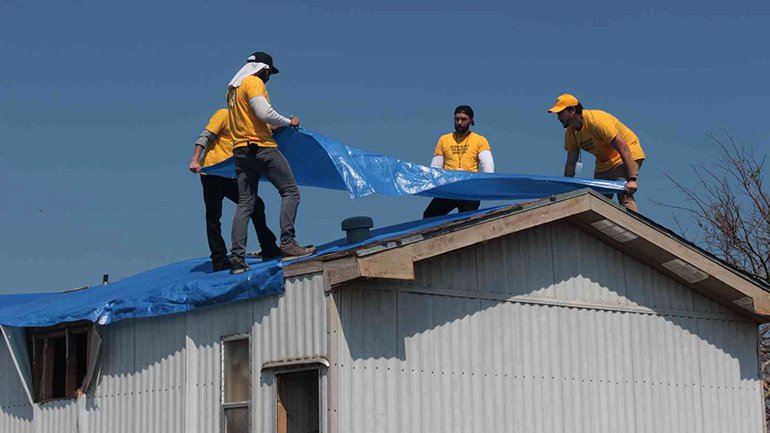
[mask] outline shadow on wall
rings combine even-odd
[[[20,422],[22,423],[31,422],[33,418],[33,409],[31,405],[27,403],[20,403],[22,404],[8,405],[4,404],[0,405],[0,410],[3,414],[3,416],[11,418],[13,421],[10,422]]]
[[[698,366],[722,378],[755,380],[759,377],[756,356],[756,324],[745,320],[729,310],[610,247],[567,223],[561,222],[537,228],[416,263],[414,282],[367,282],[364,288],[342,288],[334,293],[341,319],[341,360],[389,359],[435,366],[446,362],[444,358],[451,357],[477,364],[474,368],[491,365],[493,358],[505,356],[513,363],[527,364],[528,360],[519,348],[543,348],[554,356],[566,356],[572,359],[600,359],[602,363],[618,362],[619,351],[639,364],[635,375],[686,377],[699,382]],[[560,302],[591,304],[600,308],[579,308],[555,305]],[[632,312],[610,311],[614,308],[636,310]],[[509,302],[502,299],[514,297],[521,302]],[[536,304],[537,300],[549,301],[552,305]],[[440,297],[429,292],[443,292]]]

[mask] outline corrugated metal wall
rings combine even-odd
[[[0,334],[0,432],[16,432],[23,433],[32,432],[32,422],[33,414],[22,384],[12,359],[5,342]]]
[[[417,265],[415,283],[367,284],[366,288],[335,292],[340,324],[331,329],[333,370],[331,413],[339,432],[562,432],[763,432],[763,413],[756,350],[757,326],[565,223],[556,223],[431,259]]]
[[[273,427],[275,408],[273,374],[259,375],[263,362],[302,357],[326,356],[326,301],[321,274],[287,279],[285,295],[258,299],[199,310],[191,313],[148,319],[122,321],[104,328],[102,368],[94,398],[89,400],[88,415],[90,433],[152,433],[207,433],[220,431],[221,337],[238,334],[250,334],[252,363],[252,432],[270,431]],[[75,432],[77,427],[77,408],[74,400],[58,401],[35,406],[33,415],[20,386],[6,349],[4,344],[0,351],[0,384],[11,384],[0,388],[0,432]]]

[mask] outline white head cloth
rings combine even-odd
[[[269,68],[268,64],[256,62],[248,62],[238,71],[228,84],[228,88],[235,88],[239,87],[243,79],[246,77],[254,74],[265,68]]]

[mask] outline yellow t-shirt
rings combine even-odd
[[[219,109],[211,117],[205,129],[216,135],[216,138],[210,142],[205,150],[202,167],[207,167],[223,161],[231,157],[233,145],[228,123],[228,109]]]
[[[229,127],[232,134],[234,148],[243,147],[250,143],[254,143],[261,147],[277,147],[277,143],[273,140],[271,131],[267,123],[259,120],[249,104],[250,99],[257,96],[263,96],[270,102],[269,96],[263,81],[259,78],[252,75],[243,79],[240,85],[228,94]]]
[[[486,150],[491,151],[490,146],[486,138],[479,134],[471,132],[463,139],[458,139],[455,133],[449,133],[444,135],[439,138],[434,152],[434,156],[443,156],[444,162],[443,168],[449,170],[457,170],[478,172],[479,158],[479,153]]]
[[[595,172],[603,172],[623,164],[621,155],[609,144],[617,135],[621,136],[627,144],[634,160],[646,159],[636,134],[627,127],[611,114],[600,110],[583,110],[583,126],[579,131],[569,126],[565,131],[564,144],[565,150],[570,151],[581,149],[593,154],[596,158]]]

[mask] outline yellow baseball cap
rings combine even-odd
[[[570,94],[566,94],[559,95],[556,101],[554,106],[547,111],[550,113],[557,113],[569,107],[576,106],[579,104],[578,99],[574,96]]]

